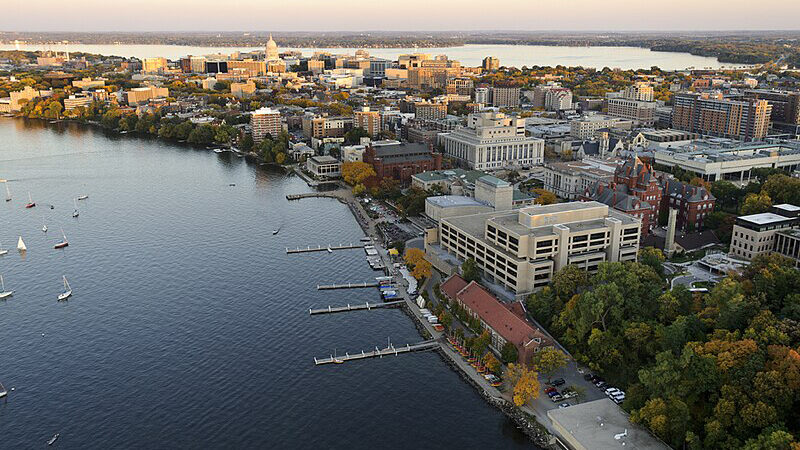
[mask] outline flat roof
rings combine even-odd
[[[426,201],[436,206],[444,208],[466,206],[488,206],[470,197],[454,195],[445,195],[441,196],[432,196],[427,198]]]
[[[564,429],[568,435],[563,437],[577,441],[586,449],[601,449],[622,448],[656,450],[666,450],[670,448],[664,442],[653,436],[642,426],[632,423],[620,407],[607,398],[566,407],[549,410],[546,414],[553,424],[558,426],[559,430]]]
[[[744,216],[740,216],[738,219],[752,223],[758,225],[763,225],[773,223],[778,223],[793,219],[791,218],[772,213],[760,213]]]
[[[776,208],[781,209],[786,211],[795,212],[800,211],[800,206],[792,205],[793,204],[783,203],[785,204],[773,205],[773,208]]]
[[[326,164],[339,162],[337,159],[328,155],[324,155],[320,156],[315,156],[311,158],[313,160],[318,163],[326,163]]]

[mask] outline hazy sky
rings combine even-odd
[[[354,30],[704,30],[763,29],[800,29],[800,0],[506,0],[497,2],[481,0],[149,0],[1,0],[3,12],[0,16],[0,31],[114,31],[269,30],[273,31]]]

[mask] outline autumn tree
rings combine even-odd
[[[543,205],[547,205],[557,203],[558,199],[554,193],[549,191],[542,188],[535,188],[532,192],[536,195],[535,204]]]
[[[425,256],[424,251],[420,249],[416,248],[407,248],[404,254],[404,259],[406,263],[410,266],[414,266],[420,261],[424,260]]]
[[[525,365],[510,363],[508,367],[507,373],[510,380],[513,384],[513,401],[516,406],[523,406],[531,400],[538,397],[540,386],[537,372],[524,366]]]
[[[495,374],[499,374],[502,368],[502,364],[495,356],[492,352],[487,352],[483,359],[483,364],[487,367],[489,371]]]
[[[747,215],[767,212],[772,205],[772,201],[766,192],[762,192],[758,194],[750,193],[744,199],[740,211],[740,215]]]
[[[543,374],[546,375],[549,381],[554,372],[559,369],[566,366],[567,362],[567,357],[563,352],[552,346],[547,346],[534,354],[531,362],[533,367]]]
[[[344,181],[352,186],[362,183],[370,177],[377,176],[373,168],[370,164],[356,161],[357,162],[346,162],[342,164],[342,177]]]

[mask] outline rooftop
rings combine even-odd
[[[775,208],[783,210],[789,212],[796,212],[800,211],[800,206],[785,203],[783,204],[773,205],[773,208]]]
[[[546,414],[552,423],[568,433],[567,439],[577,441],[582,448],[597,449],[624,448],[653,450],[670,449],[667,445],[651,435],[644,427],[632,423],[622,409],[609,399],[605,398],[568,407],[549,410]]]
[[[432,196],[427,198],[426,201],[436,206],[444,208],[452,207],[471,206],[488,206],[470,197],[454,195],[444,195],[442,196]]]
[[[741,216],[737,219],[749,222],[753,224],[759,225],[763,225],[773,223],[778,223],[793,219],[787,217],[772,213],[759,213],[745,216]]]
[[[337,159],[328,155],[324,155],[322,156],[315,156],[310,159],[314,161],[315,162],[321,164],[329,164],[338,163]]]

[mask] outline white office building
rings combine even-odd
[[[439,141],[444,147],[446,154],[466,163],[471,168],[481,170],[497,169],[507,167],[518,167],[542,164],[544,157],[544,140],[526,136],[525,129],[525,119],[510,116],[494,111],[469,114],[466,127],[460,127],[453,131],[439,135]]]

